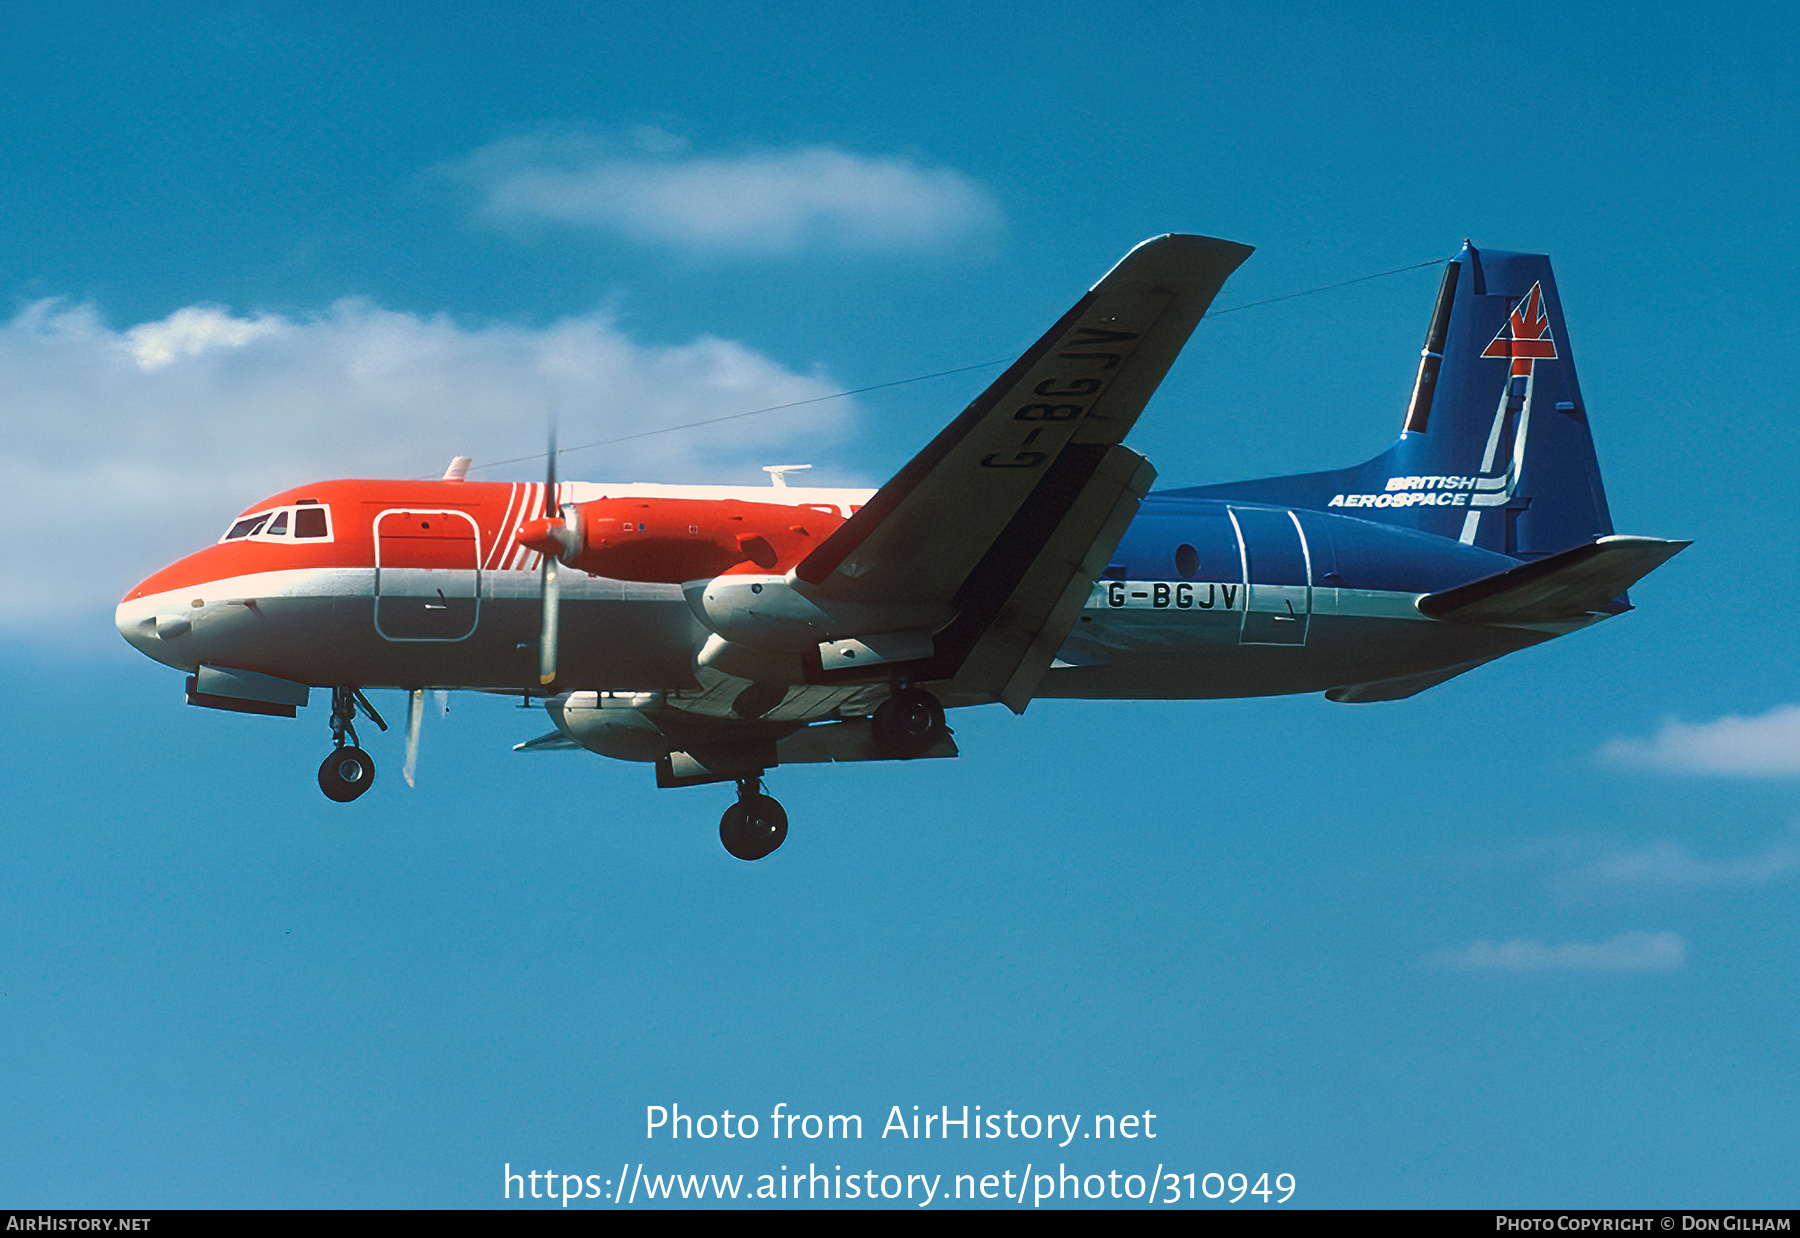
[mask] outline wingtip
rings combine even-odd
[[[1678,539],[1656,538],[1639,535],[1609,534],[1596,539],[1596,544],[1619,545],[1634,545],[1644,547],[1669,547],[1668,555],[1672,556],[1694,544],[1693,539]]]
[[[1204,261],[1203,255],[1221,263],[1224,275],[1229,275],[1254,252],[1254,247],[1227,239],[1194,234],[1166,233],[1148,238],[1132,248],[1089,289],[1094,292],[1109,280],[1122,274],[1128,268],[1144,264],[1161,265],[1160,261],[1181,266],[1196,260]]]

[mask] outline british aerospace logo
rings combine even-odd
[[[1383,494],[1337,494],[1328,502],[1328,507],[1358,508],[1365,507],[1405,507],[1417,505],[1450,506],[1468,506],[1468,492],[1476,490],[1478,479],[1473,476],[1406,476],[1388,478]]]

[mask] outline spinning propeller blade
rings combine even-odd
[[[557,560],[546,555],[542,580],[543,616],[540,640],[540,686],[548,686],[557,677],[557,663],[558,622],[560,606],[560,587]]]
[[[557,555],[547,552],[543,555],[541,571],[541,600],[542,614],[540,640],[540,686],[546,687],[556,679],[558,659],[558,623],[560,607],[560,586]],[[560,516],[560,506],[558,502],[556,424],[552,414],[549,430],[544,518],[554,523]]]
[[[408,721],[405,739],[405,755],[403,769],[403,777],[409,787],[413,787],[424,706],[424,689],[414,689],[410,694],[410,703]]]

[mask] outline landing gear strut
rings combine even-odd
[[[386,724],[358,690],[336,686],[332,691],[332,713],[330,721],[335,749],[325,758],[319,769],[318,779],[322,792],[335,802],[349,802],[363,795],[374,782],[375,765],[371,757],[359,747],[354,722],[359,705],[381,730],[386,730]]]
[[[763,858],[781,846],[789,829],[787,814],[778,801],[762,792],[759,776],[738,779],[739,801],[726,810],[720,821],[720,839],[726,850],[735,858],[747,861]]]
[[[884,759],[909,759],[921,756],[946,735],[947,731],[943,706],[930,692],[899,683],[887,699],[875,712],[872,719],[873,740],[878,755]]]

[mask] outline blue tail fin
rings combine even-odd
[[[1378,457],[1349,469],[1182,490],[1179,494],[1310,508],[1416,529],[1530,560],[1586,544],[1613,531],[1555,282],[1547,256],[1476,250],[1467,244],[1456,260],[1448,264],[1430,322],[1415,386],[1399,439]]]

